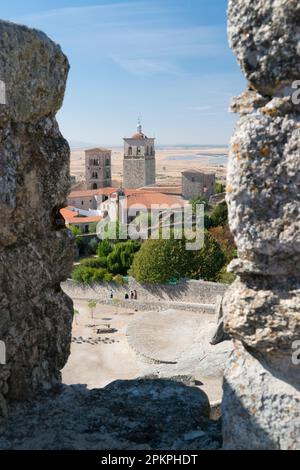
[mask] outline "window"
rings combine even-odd
[[[132,148],[131,145],[128,149],[128,156],[132,156]]]
[[[141,155],[141,147],[137,147],[137,155]]]

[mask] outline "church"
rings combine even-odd
[[[127,189],[135,189],[156,184],[156,179],[155,147],[155,138],[148,138],[143,132],[141,122],[139,119],[137,127],[137,132],[130,138],[124,138],[124,149],[123,172],[123,187]]]

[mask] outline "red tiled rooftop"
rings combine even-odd
[[[70,206],[67,207],[62,209],[61,208],[60,212],[64,219],[66,223],[74,224],[79,223],[77,224],[84,223],[89,223],[98,222],[103,218],[99,216],[95,216],[85,217],[80,215],[78,211],[74,208]]]
[[[101,188],[94,190],[76,190],[71,192],[68,197],[71,198],[77,198],[92,197],[98,195],[109,195],[114,192],[117,191],[117,188],[109,187],[105,187],[107,188]]]

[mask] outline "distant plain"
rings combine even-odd
[[[180,184],[180,176],[182,171],[193,169],[202,170],[206,172],[214,172],[219,180],[224,180],[226,175],[228,151],[228,147],[198,146],[180,146],[171,147],[156,147],[156,164],[157,182],[161,184]],[[84,178],[85,165],[84,160],[84,149],[73,148],[71,152],[71,174],[75,176],[78,182],[82,182]],[[109,147],[112,151],[112,174],[114,186],[121,184],[122,178],[123,152],[123,147]]]

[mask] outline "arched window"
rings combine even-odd
[[[141,147],[137,147],[137,154],[138,156],[141,155]]]
[[[97,185],[98,184],[94,183],[92,189],[94,190],[98,189]]]
[[[131,145],[128,149],[128,156],[132,156],[132,148]]]

